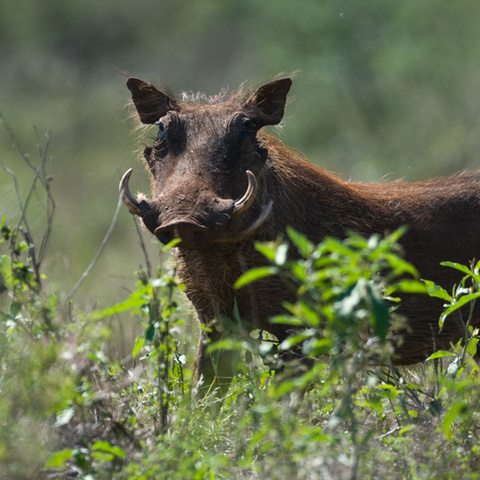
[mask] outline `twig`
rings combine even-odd
[[[403,427],[399,426],[396,426],[387,432],[378,436],[374,437],[375,440],[379,440],[396,433],[400,431]]]
[[[4,127],[13,143],[20,154],[28,165],[34,170],[35,170],[35,166],[31,163],[28,155],[22,149],[21,145],[13,131],[7,122],[2,112],[0,110],[0,122],[2,122],[4,126]]]
[[[52,196],[50,186],[50,177],[46,175],[45,167],[47,160],[47,154],[51,140],[51,133],[47,132],[44,148],[42,147],[39,138],[38,131],[34,128],[37,140],[37,147],[39,151],[40,163],[37,165],[30,161],[28,154],[24,152],[20,142],[6,120],[0,110],[0,120],[16,149],[27,164],[34,172],[34,177],[24,203],[22,197],[16,175],[4,165],[0,163],[3,170],[11,176],[13,180],[18,203],[21,211],[20,217],[18,221],[16,231],[21,232],[28,245],[28,252],[30,257],[37,290],[41,287],[40,267],[45,255],[51,234],[55,208],[55,203]],[[45,207],[45,211],[47,219],[47,225],[40,244],[40,248],[38,252],[36,250],[31,228],[27,219],[27,210],[31,199],[34,193],[37,193],[36,185],[39,180],[45,191],[47,203]],[[12,245],[15,245],[15,235],[12,240]]]
[[[36,283],[40,286],[40,269],[51,234],[53,219],[53,215],[55,208],[55,203],[51,194],[50,187],[50,183],[45,174],[45,167],[47,159],[47,153],[51,139],[51,134],[47,131],[46,136],[45,147],[42,149],[38,140],[38,134],[36,130],[37,138],[37,142],[40,158],[40,162],[37,168],[29,161],[27,161],[28,165],[34,170],[35,174],[30,188],[24,203],[18,225],[19,230],[21,231],[29,245],[29,252],[32,262]],[[41,242],[40,250],[37,254],[32,236],[30,227],[27,220],[26,213],[31,199],[36,191],[36,184],[39,180],[45,190],[47,198],[47,206],[45,207],[47,219],[47,226]],[[24,231],[19,227],[22,223],[25,227]],[[18,150],[22,157],[27,157]],[[17,140],[16,144],[18,149],[19,145]]]
[[[137,221],[135,219],[134,221],[135,227],[137,232],[140,243],[141,248],[143,253],[146,264],[146,269],[148,278],[152,278],[152,268],[148,253],[143,237],[141,230]]]
[[[67,296],[66,300],[67,304],[74,296],[81,285],[91,272],[95,266],[99,259],[110,237],[113,232],[115,226],[123,203],[121,196],[119,196],[115,212],[108,230],[95,256],[89,265],[75,285]]]

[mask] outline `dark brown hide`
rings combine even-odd
[[[133,198],[128,189],[128,175],[121,185],[129,209],[141,217],[146,227],[165,244],[175,238],[183,238],[176,251],[180,277],[203,325],[212,330],[208,333],[202,329],[195,365],[197,379],[203,378],[205,385],[219,386],[222,394],[227,388],[232,376],[232,353],[225,350],[213,359],[206,352],[207,341],[219,339],[226,328],[222,318],[231,317],[236,299],[246,329],[264,329],[283,339],[287,333],[284,326],[269,324],[269,318],[281,312],[286,290],[279,280],[271,278],[237,291],[232,286],[241,273],[266,261],[254,248],[254,242],[272,240],[283,234],[288,225],[305,234],[314,242],[319,242],[327,235],[343,238],[349,229],[364,235],[390,232],[406,224],[410,228],[402,241],[406,259],[414,264],[422,276],[450,289],[459,278],[455,271],[439,266],[445,260],[467,264],[480,254],[480,173],[473,173],[423,182],[407,183],[400,182],[371,184],[347,182],[308,162],[261,129],[281,122],[291,81],[287,78],[268,83],[249,96],[237,91],[230,95],[210,98],[198,97],[177,101],[148,83],[130,78],[127,84],[142,123],[158,125],[158,135],[153,147],[145,147],[144,155],[152,180],[152,198]],[[408,323],[408,330],[396,352],[396,363],[400,365],[423,361],[435,348],[447,348],[463,335],[463,325],[454,318],[448,320],[442,332],[438,334],[438,319],[442,309],[442,301],[412,294],[403,301],[402,312]]]

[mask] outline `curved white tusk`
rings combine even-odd
[[[269,202],[261,207],[261,211],[259,216],[251,226],[247,228],[243,233],[242,231],[242,236],[246,237],[250,235],[258,229],[267,219],[271,212],[274,203],[272,199]]]
[[[119,184],[119,191],[123,202],[128,209],[131,213],[136,215],[140,215],[139,205],[140,206],[138,201],[134,198],[129,189],[129,180],[133,170],[131,167],[123,176]]]
[[[256,198],[258,191],[258,183],[254,174],[248,169],[246,172],[248,179],[248,184],[247,189],[244,195],[238,200],[234,204],[234,208],[232,213],[232,217],[240,214],[245,212],[252,205]]]

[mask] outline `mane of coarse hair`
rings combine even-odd
[[[189,105],[199,104],[200,105],[212,105],[225,104],[226,106],[239,107],[251,96],[257,91],[259,85],[254,85],[246,86],[247,82],[245,82],[240,85],[238,89],[230,91],[228,87],[221,89],[219,93],[211,96],[201,92],[196,93],[192,91],[188,92],[183,92],[178,96],[172,95],[172,98],[177,98],[183,103]],[[286,77],[293,78],[299,72],[293,72],[289,74],[277,74],[272,80],[278,79]],[[166,92],[170,95],[171,91],[166,89]]]
[[[245,89],[243,85],[236,90],[231,91],[227,88],[223,88],[218,94],[210,95],[200,92],[182,92],[179,97],[181,104],[192,105],[198,104],[201,105],[214,105],[225,104],[228,106],[239,106],[244,103],[247,98],[256,90],[252,88]]]

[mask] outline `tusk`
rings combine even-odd
[[[139,202],[134,198],[129,189],[129,181],[131,174],[133,170],[131,167],[123,176],[119,184],[119,191],[123,202],[130,212],[135,215],[140,215]]]
[[[242,231],[242,236],[246,237],[253,233],[255,231],[263,224],[270,214],[271,211],[274,203],[271,199],[269,203],[262,206],[260,215],[259,216],[253,224],[243,232]]]
[[[248,179],[248,184],[247,189],[243,197],[238,200],[234,203],[234,208],[232,213],[232,217],[240,214],[246,211],[252,205],[256,198],[258,190],[258,183],[254,174],[248,169],[246,172]]]

